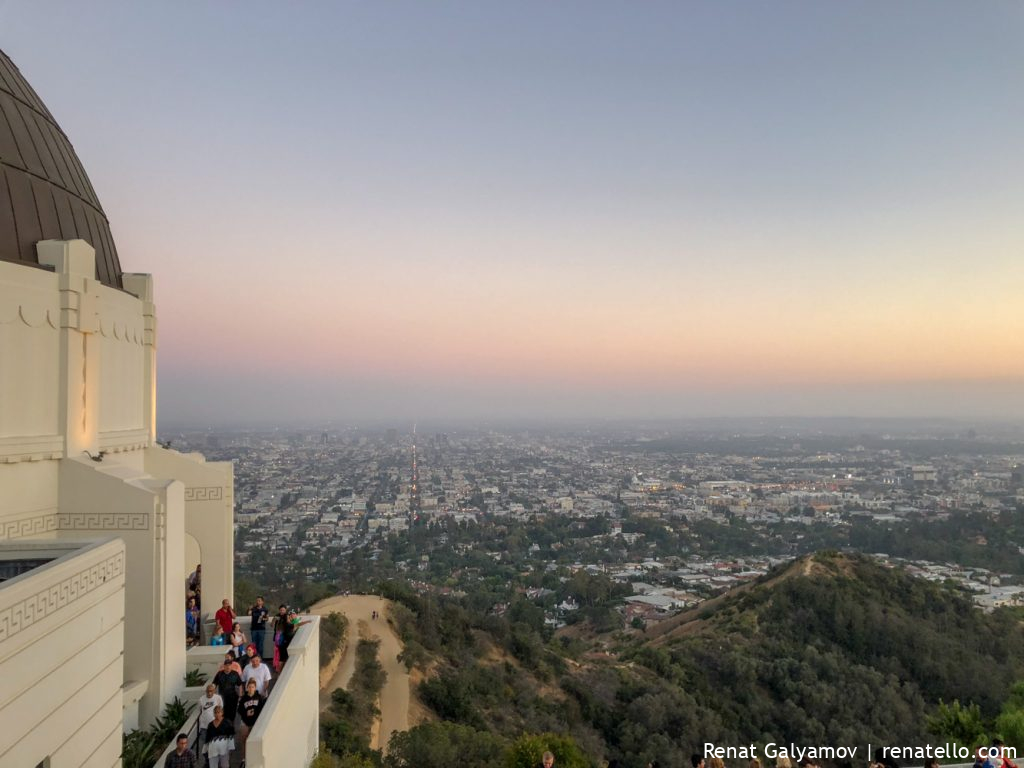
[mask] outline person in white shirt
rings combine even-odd
[[[242,675],[243,683],[247,683],[250,679],[255,680],[257,684],[258,692],[261,696],[267,696],[268,686],[271,680],[271,673],[270,669],[267,665],[263,665],[260,656],[257,654],[251,657],[249,665],[244,669]]]
[[[199,712],[198,723],[200,740],[199,738],[199,751],[205,742],[206,732],[207,728],[214,718],[214,707],[223,707],[223,701],[221,696],[217,692],[216,686],[212,683],[208,683],[206,687],[205,695],[201,697],[198,702]]]

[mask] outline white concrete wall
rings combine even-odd
[[[62,454],[63,444],[58,412],[60,328],[60,298],[57,275],[45,271],[0,261],[0,461],[34,455],[50,457]]]
[[[126,275],[125,287],[139,295],[113,289],[94,280],[95,253],[86,242],[76,241],[44,241],[37,245],[40,263],[52,266],[53,272],[6,262],[0,263],[0,540],[57,535],[57,460],[89,453],[135,451],[152,443],[154,403],[155,311],[152,301],[152,279],[145,275]]]
[[[186,531],[184,556],[182,567],[183,580],[187,578],[194,570],[197,564],[201,564],[201,549],[198,540],[191,534]]]
[[[57,513],[59,504],[58,487],[59,462],[54,460],[39,461],[24,461],[0,463],[0,541],[24,538],[51,538],[57,536]]]
[[[128,620],[122,624],[123,667],[118,676],[130,682],[116,705],[102,703],[103,712],[115,708],[145,728],[160,714],[164,703],[182,692],[184,685],[184,563],[186,526],[202,550],[205,604],[216,606],[222,597],[233,595],[233,479],[231,463],[207,463],[201,458],[155,448],[156,324],[152,277],[140,274],[124,274],[124,292],[95,281],[95,252],[86,242],[78,240],[38,242],[39,263],[53,267],[51,271],[0,261],[0,542],[47,538],[58,541],[117,536],[123,541],[126,582],[122,595]],[[0,659],[11,656],[10,646],[0,635]],[[103,450],[102,461],[91,461],[84,453],[96,456]]]
[[[48,460],[63,456],[64,440],[59,420],[60,298],[57,275],[0,261],[0,540],[55,535],[57,502],[56,463]]]
[[[148,681],[148,690],[140,701],[139,716],[143,726],[149,725],[161,711],[164,703],[180,693],[184,686],[185,659],[184,582],[176,573],[184,555],[184,486],[177,481],[153,478],[109,457],[100,463],[84,459],[67,459],[61,462],[59,530],[62,537],[87,537],[115,533],[125,542],[128,579],[125,591],[126,610],[124,671],[125,679]]]
[[[200,560],[185,560],[183,555],[180,577],[182,583],[198,562],[202,562],[202,604],[204,615],[212,616],[226,597],[234,603],[234,553],[233,466],[231,462],[207,462],[200,453],[185,454],[156,446],[145,449],[145,471],[157,477],[174,477],[185,485],[185,531],[199,543]]]
[[[286,766],[301,768],[309,765],[316,753],[319,741],[319,616],[302,616],[303,620],[312,619],[312,623],[300,628],[289,647],[289,659],[271,691],[268,701],[248,739],[246,747],[246,768],[282,768]]]
[[[85,545],[44,566],[0,585],[0,729],[0,765],[33,767],[49,756],[51,768],[76,768],[82,766],[119,766],[122,734],[122,689],[125,568],[126,556],[123,542],[113,539]]]
[[[105,451],[128,450],[146,446],[149,442],[149,432],[145,420],[147,397],[146,379],[145,320],[140,299],[127,293],[106,289],[100,295],[98,329],[93,336],[99,343],[99,402],[98,417],[99,447]]]

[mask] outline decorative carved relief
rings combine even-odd
[[[18,633],[27,629],[37,622],[90,593],[111,579],[121,576],[124,572],[124,553],[119,553],[100,563],[95,564],[11,606],[0,609],[0,642],[6,641]]]
[[[185,489],[184,497],[186,502],[191,501],[219,501],[223,500],[223,489],[221,486],[199,487],[194,487],[190,486]]]
[[[36,328],[46,325],[53,329],[58,329],[57,317],[58,313],[42,307],[30,307],[20,304],[15,306],[9,317],[0,317],[0,325],[10,324],[19,321],[29,327]]]
[[[8,437],[0,438],[0,463],[12,463],[25,460],[41,460],[59,458],[63,457],[64,445],[64,438],[60,435],[47,435],[43,436]]]
[[[137,345],[141,345],[143,336],[143,329],[130,324],[126,321],[120,320],[110,317],[100,315],[99,320],[99,332],[102,337],[130,343]],[[135,321],[143,319],[141,316],[132,319]]]
[[[133,513],[69,513],[61,512],[57,514],[59,530],[149,530],[151,514],[145,512]]]
[[[56,515],[53,511],[16,519],[0,519],[0,540],[21,538],[35,536],[57,530],[58,525]]]
[[[150,435],[148,429],[140,428],[141,429],[129,430],[102,431],[99,436],[99,447],[109,453],[113,453],[133,450],[148,447]]]

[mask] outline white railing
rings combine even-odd
[[[316,753],[319,742],[319,616],[303,616],[301,620],[311,622],[299,628],[288,648],[289,659],[274,684],[266,704],[248,738],[246,749],[246,768],[281,768],[288,765],[303,768],[309,765]]]
[[[267,703],[248,738],[246,746],[246,768],[303,768],[309,765],[316,753],[319,743],[319,616],[303,616],[300,620],[311,622],[300,627],[288,647],[288,661],[274,682]],[[201,671],[211,681],[230,646],[201,645],[190,648],[187,653],[187,669]],[[196,747],[196,711],[179,730],[188,734],[191,749]],[[185,689],[189,700],[196,700],[204,692],[201,687]],[[165,756],[175,749],[175,743],[170,743],[154,768],[162,768]],[[272,661],[273,637],[267,636],[266,647],[272,650],[265,658],[268,665]],[[249,617],[240,617],[239,621],[248,638]],[[272,635],[268,620],[268,635]]]

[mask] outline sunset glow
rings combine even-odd
[[[0,11],[10,51],[74,139],[107,211],[125,270],[154,272],[160,317],[161,418],[192,418],[184,392],[200,387],[223,399],[223,417],[277,413],[312,418],[373,417],[395,413],[453,415],[691,415],[803,413],[1024,417],[1024,141],[1021,137],[1024,10],[1014,5],[903,4],[876,8],[797,3],[685,5],[523,4],[438,10],[417,4],[324,7],[317,19],[278,5],[194,7],[189,18],[172,8],[123,6],[116,30],[71,3],[54,23],[52,10],[27,5]],[[66,61],[36,47],[34,29],[67,26]],[[103,110],[88,92],[89,82],[104,83]]]

